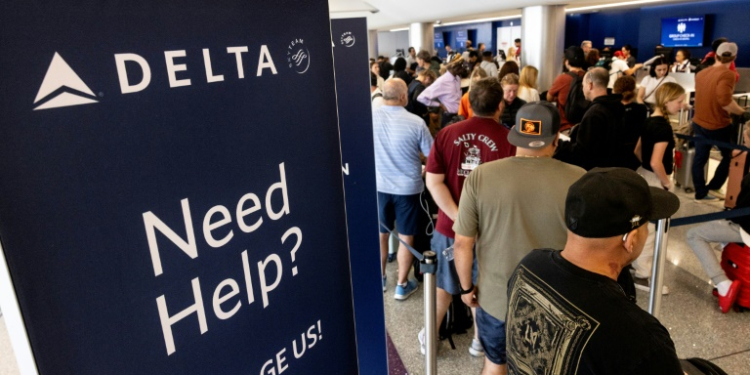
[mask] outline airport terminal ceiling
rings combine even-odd
[[[368,29],[386,30],[394,28],[405,27],[414,22],[433,22],[440,19],[443,23],[485,18],[506,16],[520,14],[520,9],[527,6],[565,4],[570,8],[619,3],[629,3],[631,7],[637,7],[692,1],[680,0],[635,0],[615,1],[587,0],[554,1],[536,0],[470,0],[458,2],[454,0],[413,0],[409,1],[397,0],[329,0],[331,16],[335,18],[344,17],[368,17]]]

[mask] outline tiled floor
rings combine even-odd
[[[670,332],[680,358],[698,357],[710,359],[733,375],[750,375],[750,312],[721,314],[716,299],[711,294],[711,287],[697,259],[684,240],[687,227],[675,227],[669,231],[667,262],[665,270],[665,284],[670,287],[671,293],[663,297],[660,320]],[[396,262],[387,266],[389,289],[384,295],[388,330],[410,374],[423,374],[424,358],[419,351],[417,334],[423,325],[422,310],[422,288],[407,301],[397,302],[392,297],[396,272]],[[471,339],[470,334],[456,336],[457,350],[451,350],[446,343],[442,343],[438,361],[438,374],[479,374],[484,360],[471,357],[467,352]],[[723,209],[723,200],[712,203],[698,203],[692,200],[692,196],[679,191],[682,206],[674,218],[719,211]],[[648,294],[638,291],[638,304],[645,309],[648,304]]]

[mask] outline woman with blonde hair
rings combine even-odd
[[[672,189],[671,175],[673,171],[673,152],[675,145],[674,135],[670,121],[668,116],[678,114],[686,97],[686,92],[680,85],[672,82],[666,82],[656,89],[654,96],[655,102],[651,116],[646,120],[642,135],[638,142],[634,151],[641,163],[637,171],[646,181],[651,186],[668,190]],[[637,289],[649,290],[648,280],[651,275],[654,245],[654,224],[649,224],[649,234],[642,254],[632,264],[635,271],[635,283]],[[668,289],[665,285],[661,294],[668,294]]]
[[[516,55],[517,57],[517,51],[515,46],[510,46],[507,51],[506,60],[507,61],[512,61],[517,62]]]
[[[462,116],[466,119],[472,118],[473,114],[469,100],[469,93],[473,84],[483,78],[489,77],[486,71],[480,67],[476,67],[471,74],[470,79],[469,88],[467,92],[462,96],[459,107],[458,115]]]
[[[528,103],[540,101],[539,91],[536,88],[538,73],[538,69],[531,65],[527,65],[520,71],[519,89],[517,95],[517,97]]]

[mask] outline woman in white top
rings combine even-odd
[[[528,103],[540,101],[539,91],[535,88],[536,86],[538,74],[538,69],[532,66],[528,65],[521,70],[519,85],[519,88],[516,96]]]
[[[644,77],[640,84],[637,99],[638,103],[645,103],[653,106],[656,102],[655,91],[663,84],[669,82],[676,83],[674,78],[668,76],[669,66],[665,58],[658,58],[651,64],[648,76]]]
[[[671,69],[672,72],[691,72],[692,68],[690,63],[691,53],[686,49],[681,49],[676,52],[675,61]]]

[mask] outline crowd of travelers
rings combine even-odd
[[[461,53],[446,45],[444,57],[410,48],[407,57],[371,59],[371,88],[384,292],[389,288],[385,273],[390,235],[395,228],[402,242],[397,251],[398,272],[393,298],[404,301],[420,287],[417,281],[408,277],[414,259],[406,247],[414,244],[424,188],[439,208],[430,248],[437,253],[437,321],[440,325],[456,295],[471,309],[475,327],[469,354],[485,358],[483,374],[684,374],[667,328],[635,304],[636,289],[650,290],[654,246],[654,221],[673,216],[681,204],[673,189],[675,138],[673,121],[685,109],[695,112],[687,129],[696,137],[730,143],[732,116],[743,123],[750,120],[750,113],[732,99],[738,76],[734,66],[738,45],[720,37],[703,60],[695,61],[687,49],[677,50],[674,57],[657,55],[639,64],[629,44],[613,52],[608,46],[599,51],[588,40],[564,50],[564,69],[549,87],[537,87],[538,68],[521,62],[521,39],[495,56],[481,42],[475,49],[470,40]],[[736,299],[741,282],[730,280],[720,266],[710,243],[741,242],[750,230],[750,217],[704,223],[689,230],[686,238],[715,286],[720,309],[726,314]],[[692,170],[696,202],[710,201],[726,181],[733,150],[721,148],[722,160],[708,184],[704,172],[712,145],[696,142]],[[696,72],[694,98],[669,73]],[[750,207],[750,178],[744,178],[736,207]],[[426,346],[424,328],[417,336],[423,355]],[[750,126],[746,126],[745,141],[750,143]],[[646,76],[636,84],[638,71]]]

